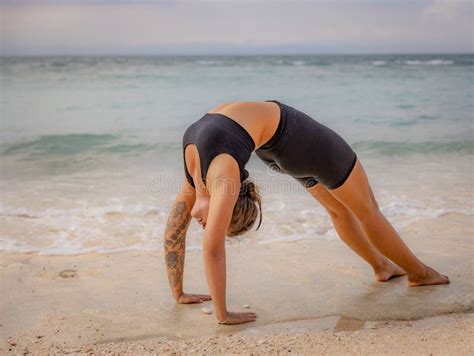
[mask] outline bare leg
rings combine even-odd
[[[366,236],[355,216],[340,202],[330,194],[322,184],[318,184],[308,189],[309,193],[323,205],[329,214],[332,220],[338,234],[341,238],[348,246],[368,263],[373,267],[376,280],[381,282],[386,281],[393,277],[404,275],[407,273],[383,255],[373,246]]]
[[[441,274],[429,267],[425,265],[416,257],[402,240],[397,232],[381,212],[379,208],[369,184],[366,174],[359,160],[358,159],[349,177],[341,187],[329,191],[332,195],[348,208],[357,218],[370,241],[381,253],[401,267],[407,272],[410,286],[441,284],[445,284],[449,283],[448,277]]]

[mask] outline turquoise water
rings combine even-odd
[[[253,101],[275,99],[301,110],[335,130],[351,144],[365,165],[375,189],[389,216],[400,228],[413,217],[434,218],[449,211],[472,214],[474,55],[403,55],[305,56],[259,56],[67,57],[1,58],[1,107],[0,158],[1,162],[0,241],[4,250],[37,251],[43,253],[70,253],[135,249],[158,250],[170,202],[183,175],[182,167],[181,137],[186,127],[220,102],[243,100]],[[249,236],[256,241],[303,238],[333,238],[334,232],[323,210],[287,177],[269,177],[263,164],[254,157],[249,164],[249,170],[267,192],[265,203],[266,228]],[[191,225],[189,248],[199,248],[200,230]],[[294,206],[292,199],[297,199],[300,205]],[[284,226],[276,226],[283,218]]]

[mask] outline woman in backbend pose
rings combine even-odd
[[[175,299],[180,303],[197,303],[213,299],[217,322],[221,324],[237,324],[256,320],[256,314],[251,312],[228,312],[226,305],[226,275],[225,236],[235,236],[250,230],[259,214],[261,223],[260,197],[254,183],[250,181],[245,166],[253,150],[268,165],[297,179],[327,210],[341,239],[373,268],[376,280],[382,282],[396,276],[407,274],[409,286],[417,286],[449,283],[449,279],[421,262],[409,249],[392,226],[380,211],[364,170],[354,151],[338,134],[297,109],[276,100],[266,100],[262,102],[234,102],[218,105],[189,127],[183,136],[183,154],[186,179],[183,183],[170,212],[164,242],[165,257],[169,280]],[[204,227],[203,250],[206,277],[211,295],[184,294],[182,285],[185,248],[185,235],[192,216]]]

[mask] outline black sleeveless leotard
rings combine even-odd
[[[306,114],[290,106],[275,100],[264,100],[277,103],[280,108],[280,118],[277,130],[269,140],[255,151],[256,155],[267,165],[276,171],[290,175],[306,188],[312,187],[319,182],[329,189],[335,189],[343,184],[353,169],[357,158],[356,154],[343,138],[331,129],[313,119]],[[186,131],[183,137],[183,159],[186,146],[191,143],[196,145],[200,157],[202,178],[204,182],[208,169],[213,158],[221,153],[227,153],[234,157],[239,166],[241,181],[245,180],[249,175],[245,167],[255,147],[253,139],[245,129],[232,119],[222,114],[214,113],[206,113],[203,117],[191,125]],[[184,167],[187,180],[194,188],[194,182],[187,169],[184,158]]]
[[[237,162],[239,166],[241,182],[249,176],[249,174],[245,167],[250,158],[252,152],[255,148],[255,144],[249,133],[238,123],[225,115],[217,113],[207,113],[188,128],[183,135],[183,155],[185,174],[188,181],[194,188],[195,186],[193,179],[187,169],[184,155],[187,144],[195,144],[199,155],[202,179],[205,184],[208,169],[212,161],[218,154],[227,153],[231,155]]]

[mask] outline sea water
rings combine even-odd
[[[144,251],[161,251],[168,212],[184,175],[181,142],[183,130],[221,102],[275,99],[302,111],[339,133],[355,150],[365,169],[382,211],[398,230],[410,224],[452,213],[473,216],[473,151],[474,55],[434,55],[339,55],[91,57],[1,57],[0,206],[0,249],[6,251],[35,252],[46,254],[68,254],[135,250]],[[270,243],[281,240],[314,239],[336,239],[337,235],[325,210],[294,179],[268,171],[254,155],[247,167],[263,194],[263,223],[261,228],[237,239],[228,239],[226,243]],[[193,221],[188,231],[187,249],[200,249],[203,229]]]

